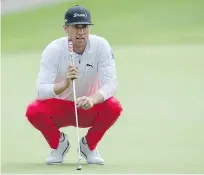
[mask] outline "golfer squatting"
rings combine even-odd
[[[70,8],[65,14],[64,23],[63,28],[67,36],[55,40],[48,44],[41,55],[40,66],[36,84],[37,94],[37,98],[27,106],[26,117],[33,127],[40,131],[51,148],[51,152],[46,161],[47,164],[56,164],[63,163],[64,157],[69,150],[71,145],[67,135],[58,129],[65,127],[72,126],[76,127],[76,121],[74,107],[74,102],[72,80],[75,79],[76,91],[76,102],[78,114],[78,124],[80,128],[88,128],[87,134],[79,140],[81,156],[85,158],[86,162],[92,164],[104,164],[104,161],[99,154],[97,150],[97,146],[105,134],[113,125],[122,113],[122,107],[119,101],[114,96],[116,89],[116,71],[115,62],[112,50],[107,40],[99,36],[90,34],[90,26],[93,25],[91,21],[91,15],[88,9],[78,5]],[[74,58],[74,65],[71,65],[69,61],[68,40],[72,40],[73,44]]]

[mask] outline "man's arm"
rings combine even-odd
[[[93,105],[101,103],[105,102],[104,101],[104,96],[102,95],[103,94],[97,93],[91,96],[90,97],[93,103]]]
[[[91,95],[91,99],[93,99],[94,104],[102,103],[103,102],[114,95],[116,91],[117,82],[116,79],[116,71],[115,62],[112,50],[110,46],[107,41],[104,41],[104,45],[102,46],[99,58],[98,69],[99,74],[99,78],[101,82],[102,85],[98,92],[92,96]]]
[[[67,84],[67,81],[61,81],[63,82],[59,82],[54,85],[54,91],[56,95],[58,95],[62,93],[68,88],[69,88],[70,84],[71,83]]]
[[[57,46],[55,45],[50,45],[46,47],[46,48],[43,52],[41,58],[40,65],[40,69],[37,80],[36,85],[37,95],[37,99],[42,100],[53,98],[65,91],[68,87],[70,85],[66,84],[66,81],[63,81],[55,84],[55,79],[56,79],[58,63],[60,55],[60,52]]]

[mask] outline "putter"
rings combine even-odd
[[[82,168],[81,164],[80,163],[81,158],[80,151],[79,135],[78,126],[78,116],[76,102],[76,97],[75,84],[75,80],[72,81],[73,87],[74,103],[75,112],[76,122],[77,133],[78,149],[78,159],[77,170],[81,170]],[[70,62],[73,66],[74,65],[73,52],[73,45],[72,40],[68,40],[68,49],[70,54],[69,55]]]

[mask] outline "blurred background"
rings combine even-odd
[[[204,77],[204,0],[198,0],[85,0],[37,0],[33,1],[19,0],[2,0],[1,5],[1,71],[2,90],[1,143],[1,173],[75,173],[77,157],[76,146],[77,141],[76,128],[65,128],[61,129],[68,134],[72,143],[72,148],[66,158],[66,164],[58,166],[47,166],[43,163],[50,150],[42,135],[29,124],[25,117],[26,106],[35,98],[35,83],[39,69],[40,55],[48,43],[57,38],[65,36],[62,26],[66,10],[76,4],[84,6],[90,10],[92,15],[92,21],[95,25],[91,28],[91,33],[102,36],[108,40],[114,51],[117,69],[118,82],[119,86],[116,95],[123,105],[124,110],[119,120],[106,134],[99,146],[100,153],[105,160],[105,166],[84,166],[83,173],[204,173]],[[80,136],[86,133],[87,129],[80,129]]]

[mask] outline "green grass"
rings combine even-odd
[[[108,39],[113,47],[115,54],[119,85],[117,95],[123,105],[124,111],[120,119],[107,133],[99,145],[100,153],[105,160],[105,166],[89,166],[84,164],[82,172],[76,172],[77,153],[76,148],[76,128],[62,128],[70,137],[72,147],[66,158],[65,164],[60,166],[46,166],[44,161],[50,150],[42,135],[29,124],[25,117],[25,110],[29,102],[35,98],[35,82],[39,68],[39,61],[42,50],[51,40],[64,35],[62,28],[63,20],[63,15],[67,8],[75,4],[74,2],[61,4],[56,6],[45,7],[35,10],[12,14],[2,17],[2,84],[2,88],[1,145],[1,173],[136,173],[204,173],[204,130],[203,126],[204,120],[204,92],[203,94],[204,84],[203,78],[204,74],[204,13],[203,9],[204,1],[194,0],[127,0],[125,5],[121,3],[125,1],[109,0],[97,1],[87,0],[80,3],[91,9],[95,25],[92,32],[103,36]],[[87,129],[80,129],[81,136],[86,133]]]
[[[106,135],[100,143],[99,148],[101,154],[106,162],[105,166],[90,166],[84,165],[83,173],[204,173],[204,139],[203,135],[204,111],[203,107],[204,101],[204,96],[203,92],[204,84],[202,80],[204,73],[203,69],[204,45],[186,46],[167,46],[140,46],[114,47],[116,57],[119,85],[117,96],[121,101],[124,111],[117,123]],[[35,79],[38,71],[39,59],[39,54],[34,54],[14,55],[3,55],[2,64],[3,62],[2,93],[2,172],[7,173],[75,173],[77,157],[76,146],[76,129],[71,127],[61,129],[68,134],[72,143],[72,147],[71,151],[66,158],[65,164],[61,166],[48,166],[43,163],[50,149],[40,133],[30,126],[24,115],[26,106],[35,96]],[[80,129],[81,136],[86,133],[87,129]],[[125,65],[127,58],[130,64]]]
[[[204,1],[200,0],[162,0],[127,0],[125,4],[122,0],[105,0],[101,1],[87,0],[79,2],[91,10],[92,14],[92,19],[95,24],[92,30],[93,33],[99,34],[107,38],[112,45],[139,44],[161,44],[168,43],[172,44],[177,43],[204,43],[204,10],[203,12]],[[65,35],[62,28],[64,13],[69,7],[76,4],[74,1],[70,3],[65,3],[55,6],[50,6],[46,8],[45,7],[34,11],[27,11],[2,17],[2,52],[19,52],[23,50],[30,51],[38,51],[45,47],[47,43],[56,38]]]

